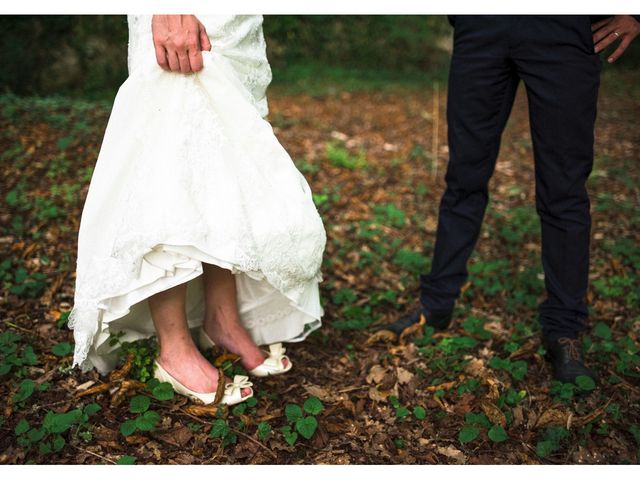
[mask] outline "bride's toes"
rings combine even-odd
[[[241,396],[244,398],[250,396],[252,393],[252,389],[250,388],[243,388],[241,391]]]

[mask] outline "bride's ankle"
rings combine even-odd
[[[156,359],[163,365],[169,365],[182,362],[182,360],[197,357],[199,353],[195,344],[192,346],[174,346],[165,348],[161,348]]]

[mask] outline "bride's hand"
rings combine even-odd
[[[152,31],[157,61],[162,68],[168,71],[180,72],[186,74],[197,72],[203,68],[202,50],[211,50],[211,45],[204,25],[193,15],[154,15],[152,19]]]

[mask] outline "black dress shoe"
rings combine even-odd
[[[426,325],[430,326],[437,330],[443,330],[449,327],[452,317],[453,311],[451,310],[431,312],[423,309],[417,309],[401,317],[396,321],[382,326],[377,330],[387,330],[399,336],[408,328],[420,322],[421,315],[424,314],[426,321]]]
[[[584,361],[579,344],[579,340],[566,337],[561,337],[554,340],[545,340],[544,345],[547,352],[547,358],[551,361],[554,371],[554,378],[565,383],[575,383],[577,377],[583,375],[591,378],[596,381],[596,374],[589,368],[585,366]]]

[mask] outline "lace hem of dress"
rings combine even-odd
[[[141,266],[147,254],[161,250],[163,243],[139,236],[135,238],[129,238],[126,244],[121,242],[120,247],[111,257],[99,259],[94,257],[83,271],[78,271],[77,284],[101,287],[89,289],[76,287],[77,293],[73,308],[70,314],[68,325],[74,331],[75,347],[72,367],[79,365],[84,372],[94,367],[88,359],[89,353],[102,327],[102,316],[108,308],[108,300],[127,293],[126,288],[139,278]],[[306,282],[322,282],[322,277],[319,269],[312,275],[306,274],[303,279],[296,275],[294,280],[291,275],[266,275],[260,269],[259,262],[252,256],[238,251],[234,259],[223,263],[230,265],[233,274],[244,273],[256,280],[267,280],[271,285],[290,299],[297,299],[303,293]],[[285,310],[273,312],[259,319],[250,321],[247,327],[263,326],[278,321],[291,312],[290,308]],[[195,233],[191,233],[191,238],[196,238]],[[191,260],[185,257],[184,261]]]

